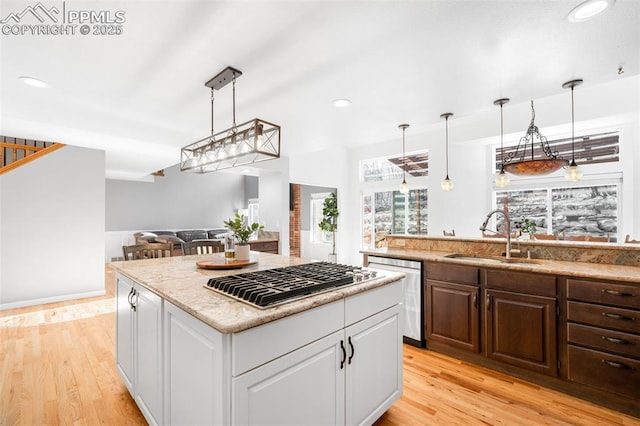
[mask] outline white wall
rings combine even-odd
[[[105,156],[103,151],[67,146],[39,159],[0,176],[0,205],[2,209],[0,216],[0,309],[4,309],[95,295],[104,294],[105,190]]]
[[[224,226],[223,221],[231,218],[236,210],[246,208],[245,193],[245,175],[221,172],[201,174],[180,172],[178,165],[165,169],[165,177],[157,177],[151,182],[127,181],[108,179],[106,183],[106,231],[140,230],[191,229],[220,228]]]
[[[349,179],[350,167],[349,156],[347,150],[342,149],[338,150],[326,150],[314,152],[309,154],[293,156],[290,160],[290,182],[316,186],[333,187],[337,189],[338,199],[338,230],[336,234],[336,243],[337,261],[341,263],[349,263],[348,259],[353,257],[352,233],[349,228],[358,228],[359,220],[355,223],[351,220],[353,205],[351,198],[352,194],[349,190],[350,184]],[[309,251],[310,255],[317,256],[326,259],[323,252]]]
[[[290,252],[289,247],[289,185],[290,180],[289,169],[289,160],[285,157],[256,164],[256,167],[259,171],[259,214],[260,222],[266,231],[279,231],[279,252],[281,255],[288,256]]]

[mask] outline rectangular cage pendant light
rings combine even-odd
[[[212,123],[210,136],[183,147],[181,151],[180,170],[187,172],[204,173],[252,164],[280,157],[280,126],[258,118],[236,125],[235,118],[235,79],[243,74],[235,69],[228,67],[206,83],[204,85],[212,89],[211,106]],[[231,128],[214,134],[213,128],[213,90],[218,90],[229,83],[233,82],[233,123]]]
[[[246,165],[280,157],[280,126],[273,124],[257,118],[236,126],[236,131],[226,130],[186,146],[181,149],[181,171],[204,173]]]

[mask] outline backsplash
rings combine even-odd
[[[512,249],[521,251],[513,256],[527,257],[528,252],[532,258],[567,261],[634,266],[640,267],[640,245],[634,244],[595,243],[567,241],[532,241],[512,240]],[[505,253],[506,243],[504,239],[471,238],[388,235],[385,239],[386,246],[390,249],[400,249],[451,252],[470,254],[482,254],[499,256]]]

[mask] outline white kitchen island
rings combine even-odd
[[[348,425],[371,424],[402,395],[402,335],[401,326],[402,274],[383,272],[384,276],[364,282],[349,285],[272,308],[258,309],[203,287],[209,278],[305,263],[310,261],[254,252],[258,264],[239,270],[213,271],[198,269],[195,261],[213,256],[191,256],[112,263],[116,270],[117,306],[116,360],[118,371],[149,424],[284,425]]]

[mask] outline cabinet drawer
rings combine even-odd
[[[568,345],[569,367],[569,380],[596,387],[614,393],[635,398],[640,398],[640,361],[624,357],[617,356],[602,352]]]
[[[479,284],[479,268],[470,266],[465,266],[446,264],[429,263],[426,268],[426,277],[430,279],[449,282],[453,282],[465,284]]]
[[[250,249],[253,251],[257,251],[278,254],[278,241],[270,241],[264,242],[258,241],[254,241],[250,243]]]
[[[567,298],[574,300],[600,303],[610,305],[640,309],[640,286],[607,283],[573,279],[567,279]]]
[[[640,358],[640,336],[616,331],[577,324],[568,323],[568,342],[572,343],[622,355]]]
[[[552,297],[556,297],[556,277],[552,276],[532,273],[503,270],[496,270],[490,269],[486,271],[487,277],[487,288],[506,290],[540,296]]]
[[[599,305],[570,301],[567,304],[567,320],[583,323],[634,333],[640,333],[640,312],[627,309],[617,308]]]

